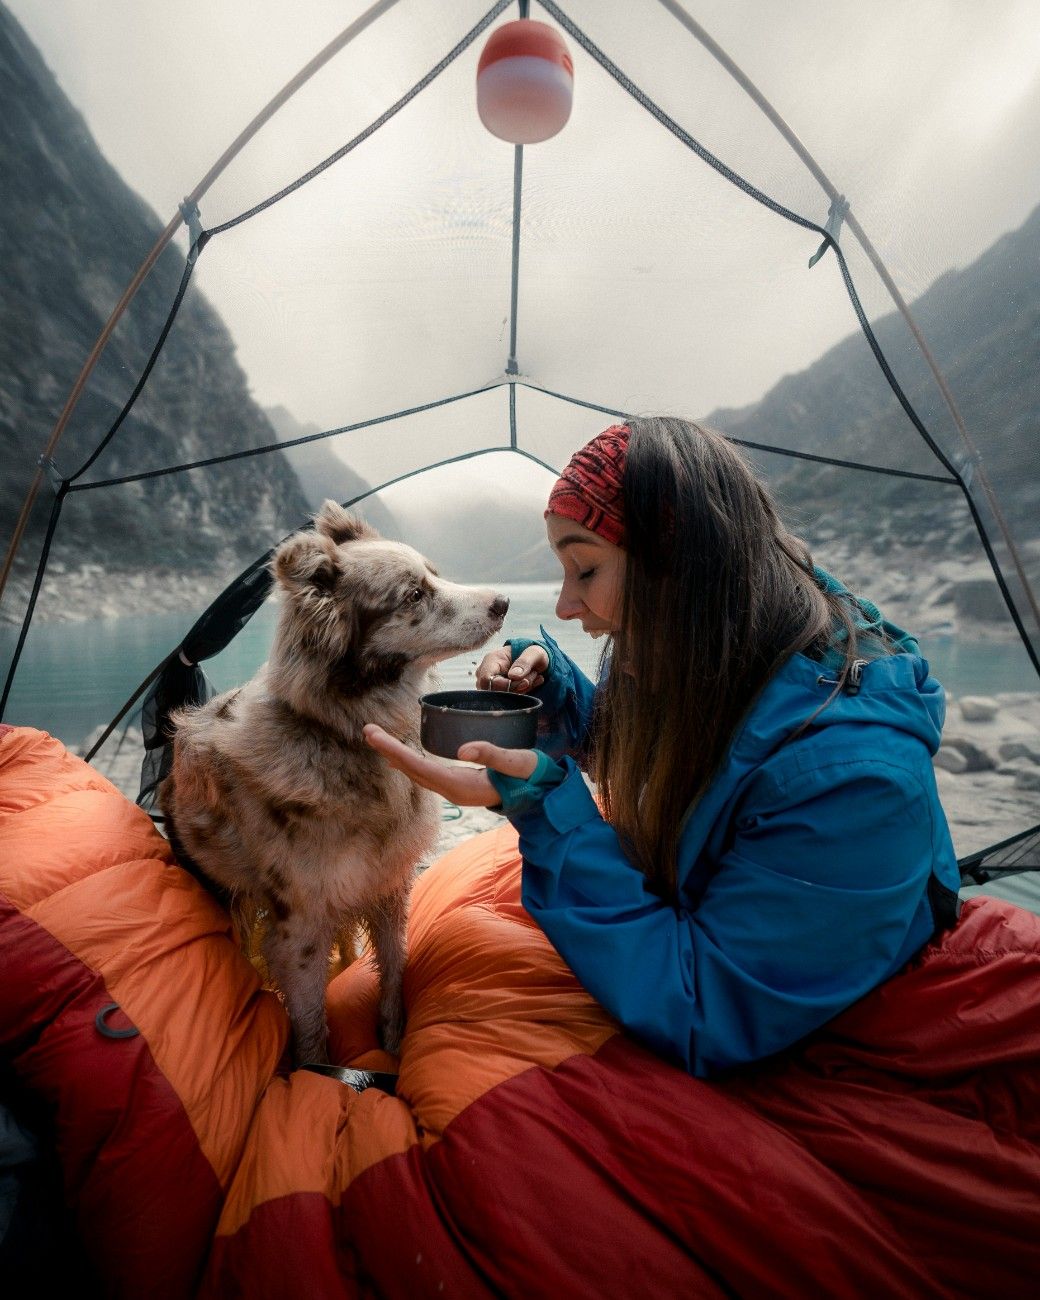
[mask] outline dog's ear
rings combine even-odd
[[[331,592],[335,584],[338,564],[334,545],[324,536],[309,531],[295,534],[282,543],[276,552],[272,564],[275,577],[286,588],[300,590],[312,588],[321,595]]]
[[[333,500],[327,498],[314,518],[316,531],[329,538],[337,545],[350,541],[379,538],[378,532],[359,517],[351,514]]]

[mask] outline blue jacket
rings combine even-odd
[[[801,1039],[892,975],[926,944],[935,927],[927,890],[932,873],[951,891],[959,888],[959,869],[931,766],[945,714],[945,694],[918,654],[903,653],[873,660],[863,668],[860,691],[837,696],[796,741],[785,740],[835,689],[828,666],[796,653],[770,681],[733,740],[722,768],[683,826],[678,849],[678,910],[652,893],[601,815],[575,758],[585,749],[595,687],[542,629],[551,662],[541,694],[546,725],[539,743],[566,767],[566,777],[533,806],[511,818],[521,837],[523,903],[584,986],[627,1028],[654,1049],[702,1076],[768,1056]],[[531,641],[512,641],[514,656]]]

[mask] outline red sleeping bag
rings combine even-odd
[[[958,928],[897,976],[783,1057],[712,1082],[695,1080],[636,1045],[584,992],[520,904],[520,859],[510,827],[471,839],[443,858],[418,881],[410,921],[406,1035],[398,1063],[376,1050],[373,969],[362,959],[329,986],[333,1058],[350,1065],[401,1070],[396,1098],[372,1088],[359,1094],[330,1078],[285,1069],[286,1017],[233,944],[224,912],[174,862],[149,818],[52,738],[26,728],[0,733],[0,1053],[53,1116],[69,1201],[106,1294],[123,1297],[518,1297],[1035,1297],[1040,1265],[1040,918],[992,898],[967,902]]]

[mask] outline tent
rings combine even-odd
[[[11,182],[2,206],[18,213],[4,354],[7,546],[0,637],[4,722],[26,723],[48,693],[63,705],[93,668],[88,622],[46,643],[47,615],[69,604],[129,616],[92,724],[112,724],[91,747],[100,768],[139,708],[145,740],[142,803],[162,770],[164,709],[206,689],[201,667],[261,610],[269,590],[264,557],[307,513],[284,456],[298,446],[332,445],[358,481],[348,500],[368,511],[418,482],[430,512],[460,511],[468,463],[504,498],[515,483],[542,484],[597,429],[631,412],[672,411],[708,419],[741,442],[821,561],[901,617],[939,650],[950,636],[982,646],[950,707],[959,726],[969,697],[1000,693],[982,763],[966,734],[947,773],[985,805],[998,787],[1012,798],[999,835],[985,818],[954,824],[966,879],[1029,901],[1040,836],[1035,735],[1000,736],[1001,718],[1027,716],[1040,666],[1037,290],[1040,53],[1032,5],[789,3],[547,1],[529,12],[562,32],[575,65],[575,111],[552,141],[516,148],[488,136],[473,111],[473,73],[487,33],[529,6],[467,0],[227,9],[189,0],[173,27],[154,28],[136,6],[112,9],[119,26],[18,0],[26,32],[0,8]],[[146,817],[52,740],[0,727],[0,741],[25,768],[4,821],[6,1046],[66,1124],[81,1236],[113,1294],[284,1293],[301,1279],[320,1294],[496,1294],[530,1270],[528,1293],[682,1288],[704,1294],[869,1294],[1029,1293],[1035,1271],[1035,1137],[972,1145],[1035,1092],[1034,966],[1007,956],[1036,943],[1036,919],[1002,903],[975,906],[927,971],[915,966],[798,1055],[720,1099],[619,1036],[524,917],[504,837],[471,841],[450,872],[425,876],[412,940],[433,945],[446,925],[461,962],[507,934],[525,959],[503,962],[464,1006],[450,966],[424,966],[424,1049],[406,1062],[397,1098],[337,1088],[318,1076],[276,1075],[285,1019],[242,971],[214,908],[191,893]],[[34,41],[74,89],[110,86],[107,141],[137,140],[121,160],[148,201],[129,193],[55,87]],[[371,969],[359,963],[337,991],[338,1058],[374,1065]],[[974,1003],[968,1062],[960,1004],[981,980],[1012,995],[999,1033]],[[959,1181],[922,1142],[951,1123],[980,1160]],[[170,607],[179,630],[142,666],[131,625]],[[623,1212],[661,1276],[628,1275],[611,1216]],[[34,816],[46,802],[58,827],[86,805],[97,819],[48,843],[41,868]],[[215,1022],[237,1026],[226,1041],[191,1010],[215,982],[226,993]],[[948,1230],[967,1186],[989,1188],[983,1213]],[[697,1214],[676,1213],[671,1187],[697,1167]],[[934,994],[924,1025],[906,1022],[904,988]],[[1012,1083],[983,1074],[1011,1043],[1019,1054]],[[303,427],[276,437],[271,407],[292,407]],[[56,660],[43,686],[24,687],[48,648]],[[21,346],[48,365],[19,371],[10,360]],[[879,1126],[871,1144],[844,1140],[865,1122]],[[24,979],[26,952],[48,978]],[[155,134],[165,105],[178,126]]]
[[[71,553],[90,551],[96,604],[161,608],[172,582],[211,594],[240,576],[195,627],[165,647],[161,702],[203,687],[184,669],[226,644],[268,594],[262,557],[300,521],[298,497],[265,489],[292,443],[328,442],[361,479],[357,503],[424,472],[437,509],[466,484],[436,468],[474,460],[494,484],[536,466],[550,472],[604,423],[627,413],[667,409],[709,419],[744,445],[822,561],[941,641],[951,610],[965,641],[980,633],[1009,658],[1003,689],[1031,695],[1040,666],[1035,245],[1036,42],[1026,6],[1005,5],[998,20],[954,6],[788,6],[780,29],[754,7],[572,4],[537,9],[568,41],[577,87],[573,116],[559,136],[535,146],[511,146],[485,132],[474,111],[474,66],[489,29],[519,13],[514,6],[401,1],[371,5],[323,43],[337,14],[315,13],[313,32],[269,16],[256,69],[239,60],[236,122],[261,109],[204,175],[167,178],[183,198],[115,302],[91,303],[105,323],[63,391],[34,412],[52,426],[38,469],[23,451],[11,481],[27,491],[5,563],[4,705],[10,721],[41,595],[60,607]],[[967,880],[1036,864],[1036,745],[1025,739],[1021,808],[988,839],[961,841]],[[231,348],[268,391],[296,394],[310,422],[298,438],[277,441],[246,391],[210,398],[207,364]],[[71,641],[59,681],[80,671]],[[217,340],[207,304],[234,330]],[[253,551],[243,565],[243,520],[246,512]],[[172,410],[187,382],[198,401]],[[135,93],[134,68],[113,57]]]

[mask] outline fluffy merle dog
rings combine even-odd
[[[174,765],[160,795],[174,843],[230,901],[239,937],[248,951],[256,938],[271,982],[281,991],[292,1023],[295,1061],[327,1061],[325,991],[330,952],[360,925],[368,932],[381,975],[380,1032],[386,1050],[397,1051],[404,1023],[402,997],[407,903],[416,865],[434,844],[439,824],[439,800],[385,763],[362,739],[363,724],[374,722],[407,743],[418,746],[419,696],[435,685],[430,673],[437,661],[481,647],[501,626],[509,602],[494,591],[448,583],[412,548],[385,538],[329,500],[315,518],[315,528],[292,535],[277,551],[272,566],[280,590],[281,610],[270,659],[246,685],[175,715]]]

